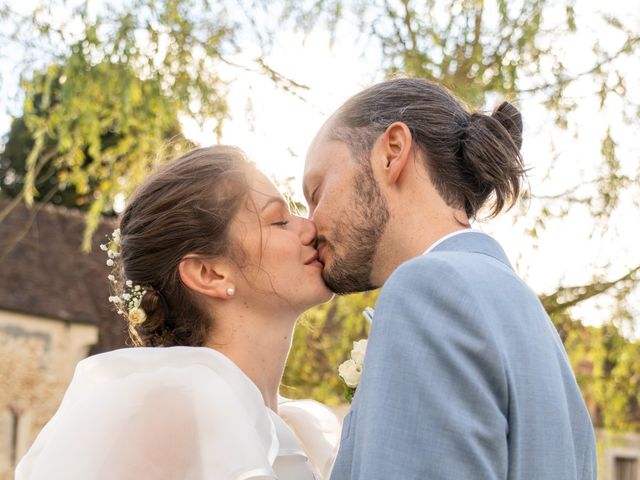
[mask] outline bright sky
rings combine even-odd
[[[222,142],[237,145],[244,149],[264,172],[280,179],[295,177],[292,185],[301,199],[301,177],[306,149],[318,129],[330,114],[349,97],[382,77],[380,53],[359,41],[355,29],[347,25],[339,30],[335,47],[329,48],[329,34],[318,31],[305,38],[302,34],[282,31],[268,61],[273,68],[310,87],[309,91],[302,92],[306,102],[278,89],[268,80],[256,74],[229,69],[227,76],[230,81],[229,98],[231,117],[224,127]],[[628,197],[623,208],[614,218],[605,236],[589,239],[593,221],[584,211],[572,210],[570,219],[551,223],[537,249],[532,249],[532,241],[524,233],[524,228],[533,224],[537,212],[534,206],[523,216],[516,212],[477,227],[494,235],[502,244],[519,271],[537,293],[553,291],[561,279],[577,284],[588,281],[594,266],[613,265],[609,272],[612,277],[623,273],[626,268],[640,263],[640,253],[637,248],[639,214]],[[570,119],[581,125],[578,137],[557,130],[542,106],[534,99],[519,105],[525,120],[524,159],[532,169],[530,176],[532,191],[538,194],[555,194],[574,184],[578,172],[586,172],[592,177],[600,160],[600,140],[608,123],[613,123],[623,135],[616,139],[624,171],[633,174],[638,167],[638,152],[640,148],[640,132],[636,125],[624,125],[616,114],[598,115],[595,102],[587,96],[592,90],[591,85],[577,85],[574,95],[585,98]],[[601,14],[582,2],[583,25],[590,27],[584,37],[565,42],[566,64],[576,71],[583,71],[589,63],[590,51],[584,51],[585,41],[600,33]],[[202,145],[215,143],[211,125],[201,129],[184,117],[185,134]],[[606,309],[600,311],[591,304],[576,312],[586,323],[597,324],[608,316]],[[640,72],[636,65],[629,65],[628,94],[640,102]],[[616,2],[615,12],[624,16],[635,15],[640,30],[640,13],[631,6],[632,2]],[[552,176],[548,179],[543,176],[552,162],[550,145],[553,141],[559,156]],[[3,111],[0,115],[0,133],[8,128],[9,119]],[[7,85],[0,87],[0,98],[6,98]],[[246,52],[237,60],[241,63],[254,53]],[[636,309],[640,314],[640,298],[634,298]],[[610,37],[602,43],[617,41]],[[616,112],[616,105],[611,105],[611,112]]]

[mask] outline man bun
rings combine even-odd
[[[516,107],[507,101],[504,101],[495,109],[491,116],[499,122],[508,132],[517,148],[521,150],[523,138],[523,124],[522,115]]]

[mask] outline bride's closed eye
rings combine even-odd
[[[287,220],[283,220],[281,221],[275,222],[270,225],[275,226],[285,227],[290,222]]]

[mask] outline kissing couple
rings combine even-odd
[[[406,78],[379,83],[350,98],[324,123],[307,152],[303,187],[309,210],[309,218],[296,217],[274,185],[236,147],[218,146],[196,149],[170,162],[146,179],[133,194],[106,249],[115,296],[109,298],[126,320],[135,347],[101,354],[80,361],[62,403],[15,471],[17,480],[159,479],[184,480],[440,480],[581,480],[597,478],[596,451],[592,424],[561,341],[536,295],[520,280],[498,242],[469,224],[483,212],[494,217],[516,203],[526,175],[521,150],[523,122],[517,109],[505,101],[492,114],[472,113],[442,87],[423,80]],[[342,428],[330,410],[315,401],[279,398],[278,391],[297,319],[306,310],[338,295],[380,288],[361,379]]]

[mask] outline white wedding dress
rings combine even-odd
[[[72,381],[57,412],[43,429],[16,469],[16,480],[273,480],[311,480],[328,478],[338,446],[340,425],[334,414],[318,402],[280,399],[279,415],[267,408],[257,387],[231,360],[213,349],[202,347],[171,347],[122,349],[87,358],[78,364]]]

